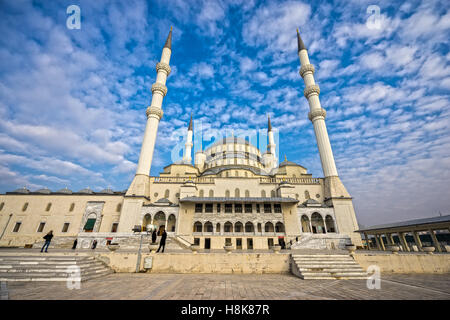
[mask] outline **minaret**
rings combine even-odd
[[[338,176],[336,167],[325,123],[326,111],[321,106],[319,98],[320,90],[319,86],[315,84],[314,75],[315,70],[313,65],[310,63],[307,51],[297,28],[298,52],[301,65],[300,73],[305,83],[304,95],[308,101],[310,109],[308,116],[310,120],[313,124],[322,165],[323,172],[325,177]]]
[[[361,236],[354,231],[358,229],[358,225],[351,197],[342,183],[338,175],[325,122],[326,112],[321,106],[319,98],[320,90],[319,86],[315,84],[314,75],[315,70],[313,65],[310,63],[306,47],[297,28],[298,51],[301,67],[299,72],[305,83],[304,96],[308,101],[310,109],[308,116],[313,125],[320,156],[323,172],[325,177],[324,182],[324,200],[326,204],[334,208],[337,228],[337,233],[347,234],[355,245],[362,245],[361,240]]]
[[[274,157],[275,159],[276,146],[272,129],[270,118],[270,116],[268,116],[268,138],[269,142],[268,147],[268,152],[270,152]]]
[[[191,154],[191,152],[193,144],[192,140],[193,136],[193,128],[192,113],[191,116],[187,134],[187,138],[186,140],[184,153],[183,158],[183,163],[187,164],[191,164],[192,159]]]
[[[167,92],[166,80],[171,71],[169,64],[171,55],[172,31],[172,26],[163,48],[160,61],[156,66],[157,75],[155,83],[151,86],[152,96],[151,105],[146,109],[147,120],[141,151],[135,177],[126,195],[143,196],[149,196],[148,183],[149,175],[151,167],[156,139],[159,122],[163,115],[162,106],[163,99]]]

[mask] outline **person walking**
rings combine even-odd
[[[72,249],[74,249],[72,250],[76,249],[77,245],[77,239],[75,239],[73,243]]]
[[[152,239],[152,243],[155,243],[157,238],[157,236],[156,227],[154,231],[153,231],[151,239]]]
[[[40,252],[44,252],[43,251],[45,247],[45,252],[49,252],[47,251],[50,244],[52,237],[53,239],[53,233],[51,229],[43,238],[45,239],[45,242]]]
[[[92,249],[96,249],[97,244],[97,240],[94,240],[92,244],[92,248],[91,246]]]
[[[162,246],[162,253],[164,252],[166,239],[167,238],[167,234],[165,230],[164,230],[161,237],[160,244],[159,248],[158,249],[157,251],[158,253]]]

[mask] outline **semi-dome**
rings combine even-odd
[[[72,190],[71,190],[66,187],[57,191],[56,192],[56,193],[71,194],[72,194]]]
[[[205,164],[205,169],[209,169],[217,167],[228,166],[243,166],[264,169],[262,161],[261,153],[258,148],[254,146],[248,141],[239,137],[227,137],[216,142],[205,150],[204,153],[206,155]]]
[[[43,189],[36,190],[35,193],[46,194],[50,194],[51,192],[51,190],[47,188],[41,188]]]

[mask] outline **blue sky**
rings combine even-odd
[[[8,0],[0,2],[0,183],[0,193],[24,186],[34,190],[45,186],[53,190],[67,187],[76,191],[88,186],[97,191],[107,187],[122,191],[128,187],[135,170],[146,120],[145,111],[151,100],[150,88],[156,77],[155,65],[159,59],[169,28],[173,26],[171,73],[167,81],[168,93],[163,102],[164,117],[160,123],[151,174],[156,175],[170,162],[173,148],[179,144],[186,129],[190,114],[205,128],[231,131],[265,129],[269,113],[273,126],[279,130],[279,156],[303,165],[315,176],[323,176],[312,126],[307,118],[308,104],[303,95],[304,84],[298,73],[299,65],[295,30],[298,26],[316,69],[315,77],[321,89],[321,104],[327,111],[327,124],[339,174],[353,197],[359,223],[367,225],[449,213],[450,149],[449,121],[450,57],[449,51],[450,17],[448,1],[333,1],[197,1],[25,1]],[[81,30],[71,30],[66,27],[66,8],[73,3],[81,8]],[[371,4],[380,7],[379,28],[368,28],[366,23],[371,16],[366,10]]]

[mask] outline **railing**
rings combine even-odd
[[[293,184],[320,184],[320,179],[318,178],[259,178],[261,184],[278,184],[282,182],[287,182]]]
[[[214,184],[214,178],[210,177],[150,177],[153,178],[153,183],[185,183],[185,182],[190,180],[196,183]]]

